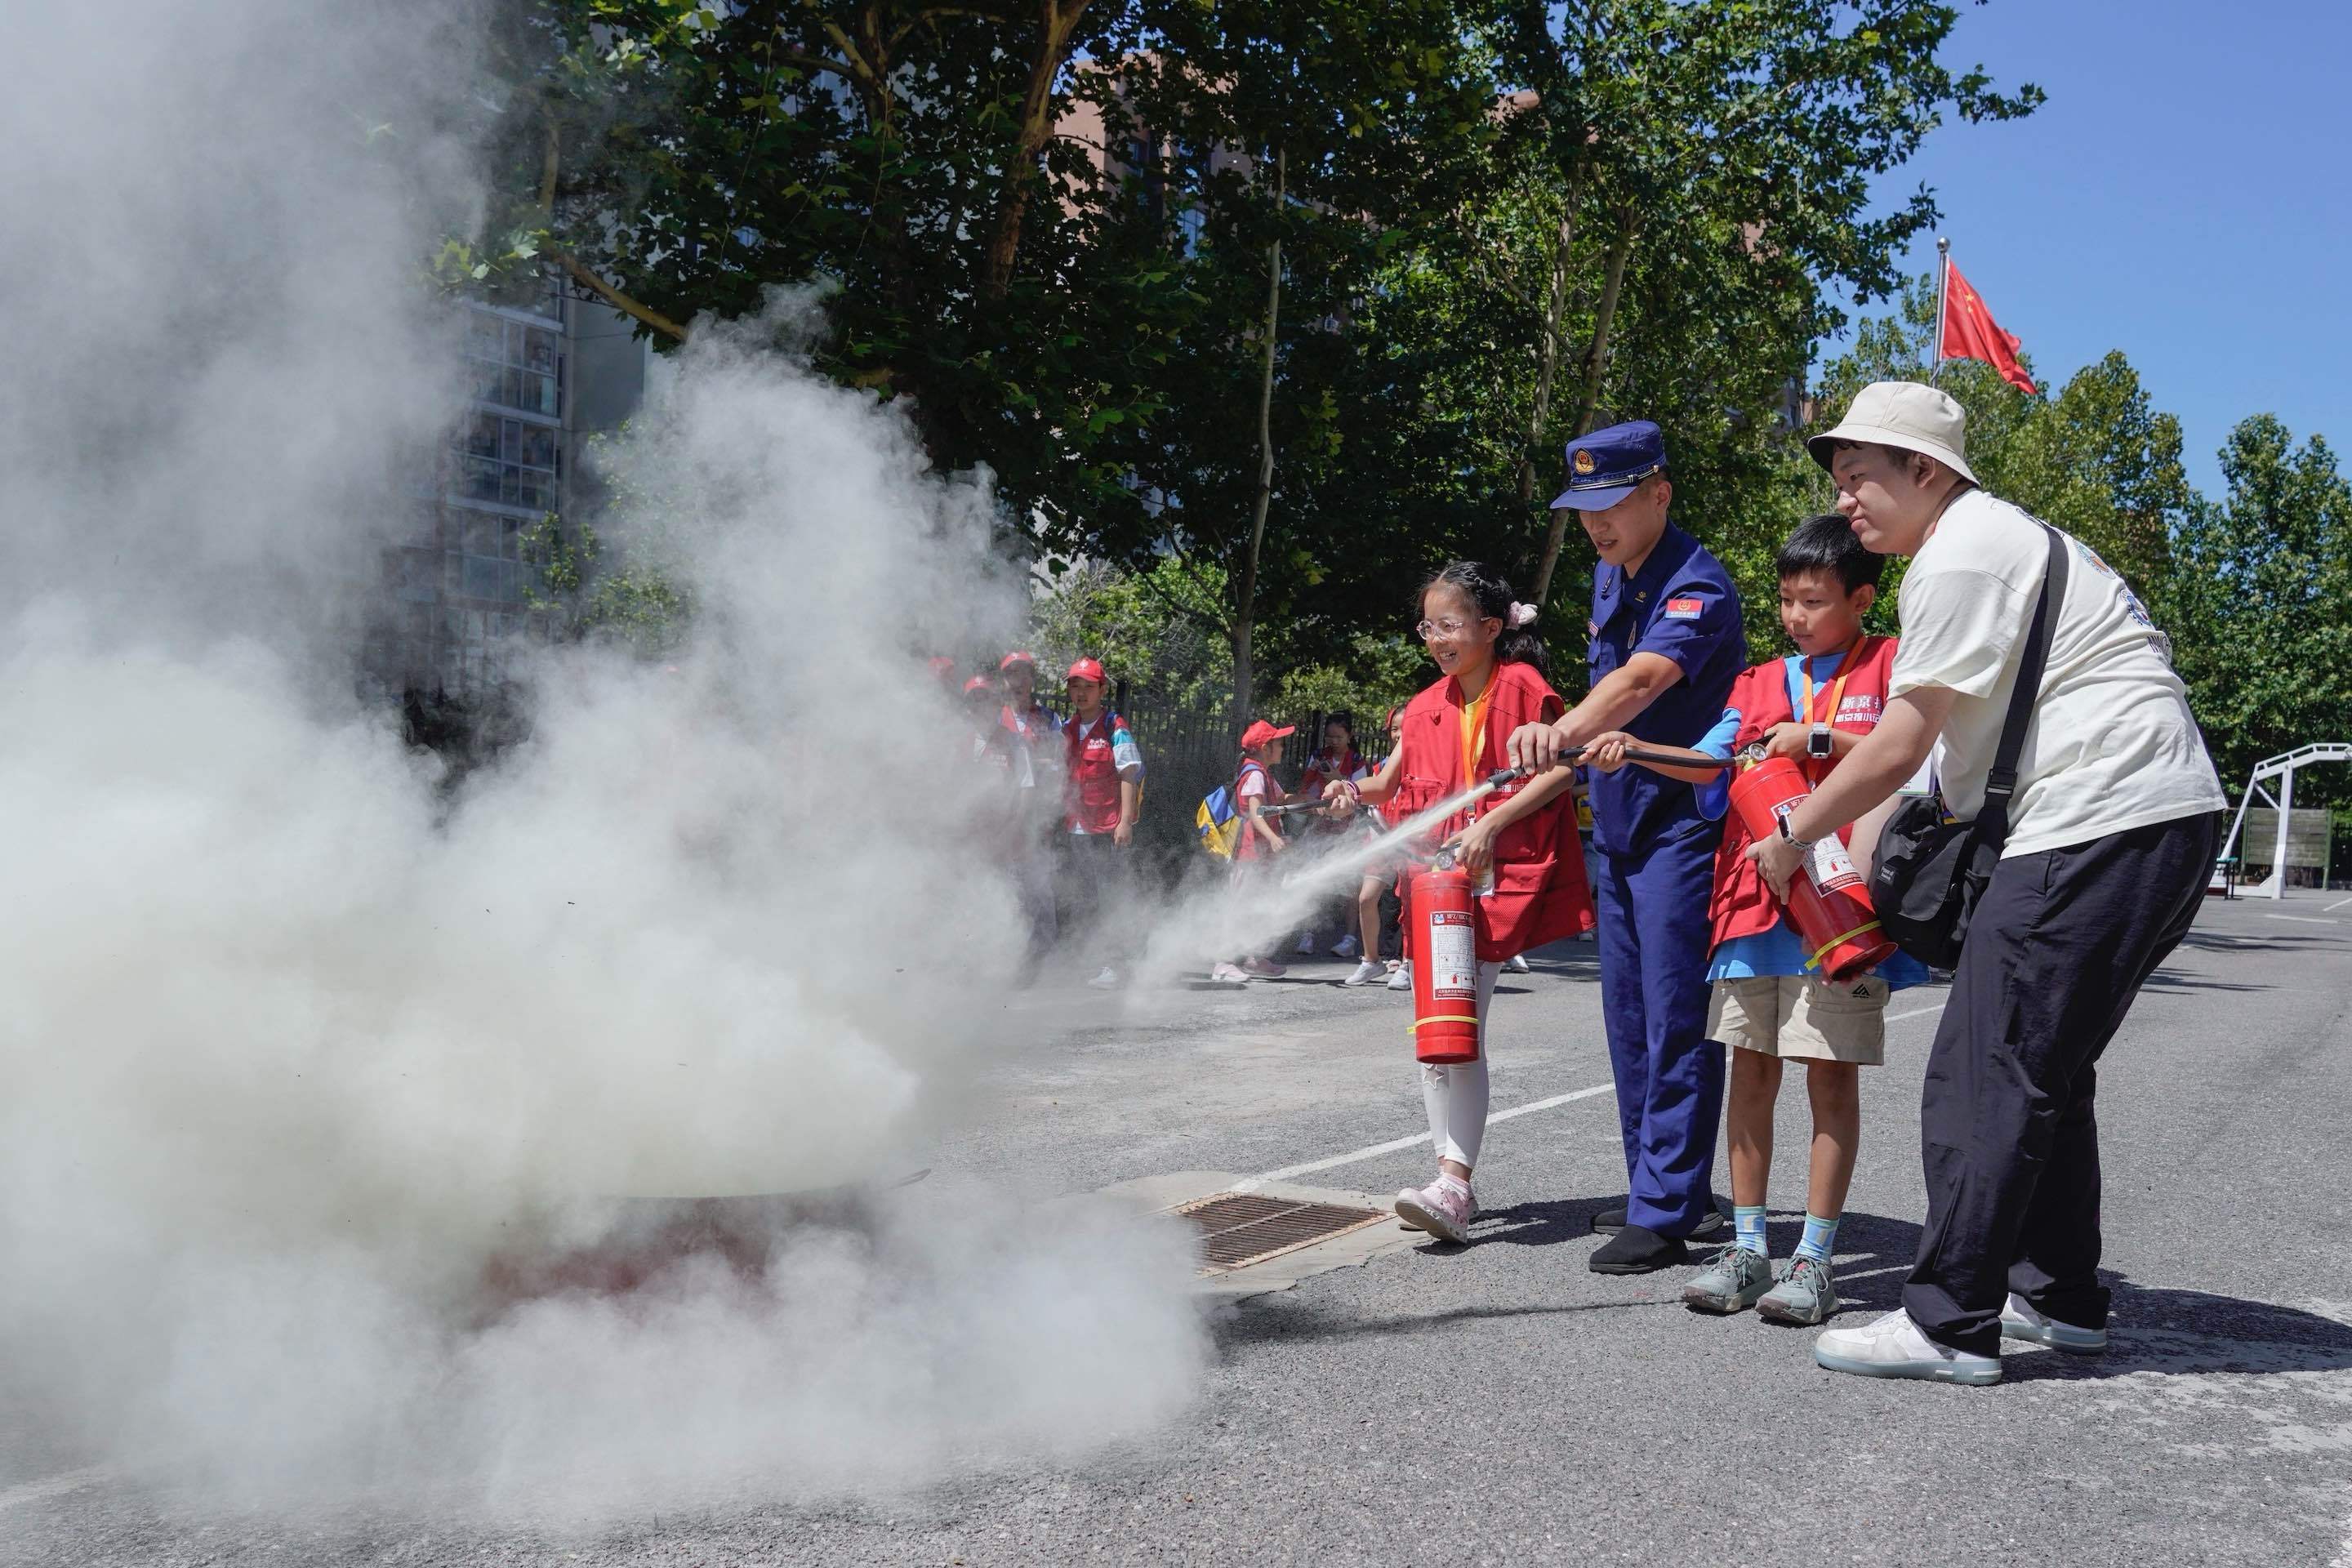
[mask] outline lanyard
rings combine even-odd
[[[1495,673],[1490,671],[1487,685],[1477,699],[1471,700],[1462,710],[1461,726],[1462,767],[1461,780],[1466,785],[1475,773],[1478,760],[1483,752],[1488,706],[1494,689]]]
[[[1867,635],[1858,635],[1855,642],[1847,649],[1840,666],[1840,671],[1828,694],[1827,713],[1823,722],[1832,724],[1835,722],[1843,689],[1857,661],[1860,650]],[[1800,663],[1803,677],[1803,703],[1799,721],[1808,725],[1813,724],[1813,683],[1811,670],[1812,660],[1809,658]]]

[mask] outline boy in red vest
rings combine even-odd
[[[1726,1120],[1735,1208],[1734,1237],[1683,1292],[1686,1306],[1725,1315],[1756,1305],[1761,1316],[1787,1323],[1819,1324],[1837,1310],[1832,1252],[1859,1142],[1859,1067],[1883,1064],[1885,1010],[1890,991],[1928,978],[1917,962],[1899,953],[1871,975],[1834,984],[1808,971],[1810,960],[1755,866],[1745,858],[1748,839],[1733,815],[1717,854],[1710,907],[1712,938],[1709,1037],[1733,1047]],[[1843,516],[1809,518],[1785,542],[1777,557],[1781,623],[1799,652],[1749,668],[1736,680],[1719,723],[1686,756],[1727,761],[1751,746],[1797,762],[1814,786],[1880,720],[1896,641],[1865,635],[1862,622],[1875,595],[1884,559],[1864,550]],[[1813,1124],[1805,1228],[1788,1271],[1775,1281],[1764,1225],[1775,1110],[1784,1058],[1804,1061]],[[1713,813],[1723,814],[1728,790],[1724,772],[1655,765],[1656,771],[1698,784]],[[1605,773],[1623,765],[1629,737],[1621,732],[1598,737],[1587,757]]]
[[[1098,989],[1111,989],[1120,982],[1117,964],[1126,944],[1118,939],[1133,900],[1128,882],[1125,851],[1130,847],[1139,811],[1144,770],[1142,756],[1124,720],[1108,709],[1108,681],[1104,667],[1093,658],[1081,658],[1069,667],[1066,682],[1070,711],[1061,726],[1065,743],[1065,820],[1070,917],[1081,929],[1100,924],[1096,918],[1108,903],[1118,931],[1099,931],[1108,961],[1088,984]]]

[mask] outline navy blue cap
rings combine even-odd
[[[1664,468],[1664,447],[1658,425],[1639,419],[1594,430],[1567,446],[1568,489],[1549,505],[1587,511],[1607,509],[1632,492],[1640,481]]]

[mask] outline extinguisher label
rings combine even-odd
[[[1472,916],[1468,911],[1435,910],[1430,914],[1429,953],[1431,995],[1435,999],[1456,1001],[1475,1001],[1476,980],[1475,940]]]
[[[1836,834],[1831,833],[1815,841],[1810,848],[1805,864],[1806,874],[1817,891],[1823,894],[1862,887],[1862,879],[1843,843]],[[1800,802],[1796,798],[1774,805],[1774,816],[1783,820]]]
[[[1831,834],[1813,843],[1808,857],[1807,872],[1817,890],[1824,894],[1861,887],[1862,879],[1844,845],[1835,834]]]

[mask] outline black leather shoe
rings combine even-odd
[[[1621,1205],[1599,1212],[1593,1216],[1592,1228],[1597,1235],[1614,1235],[1625,1227],[1628,1216],[1627,1206]],[[1719,1235],[1727,1223],[1718,1208],[1711,1207],[1700,1219],[1692,1233],[1692,1239],[1705,1240]]]
[[[1689,1251],[1682,1240],[1663,1237],[1644,1227],[1628,1225],[1604,1244],[1590,1258],[1589,1268],[1595,1273],[1620,1275],[1642,1274],[1689,1263]]]

